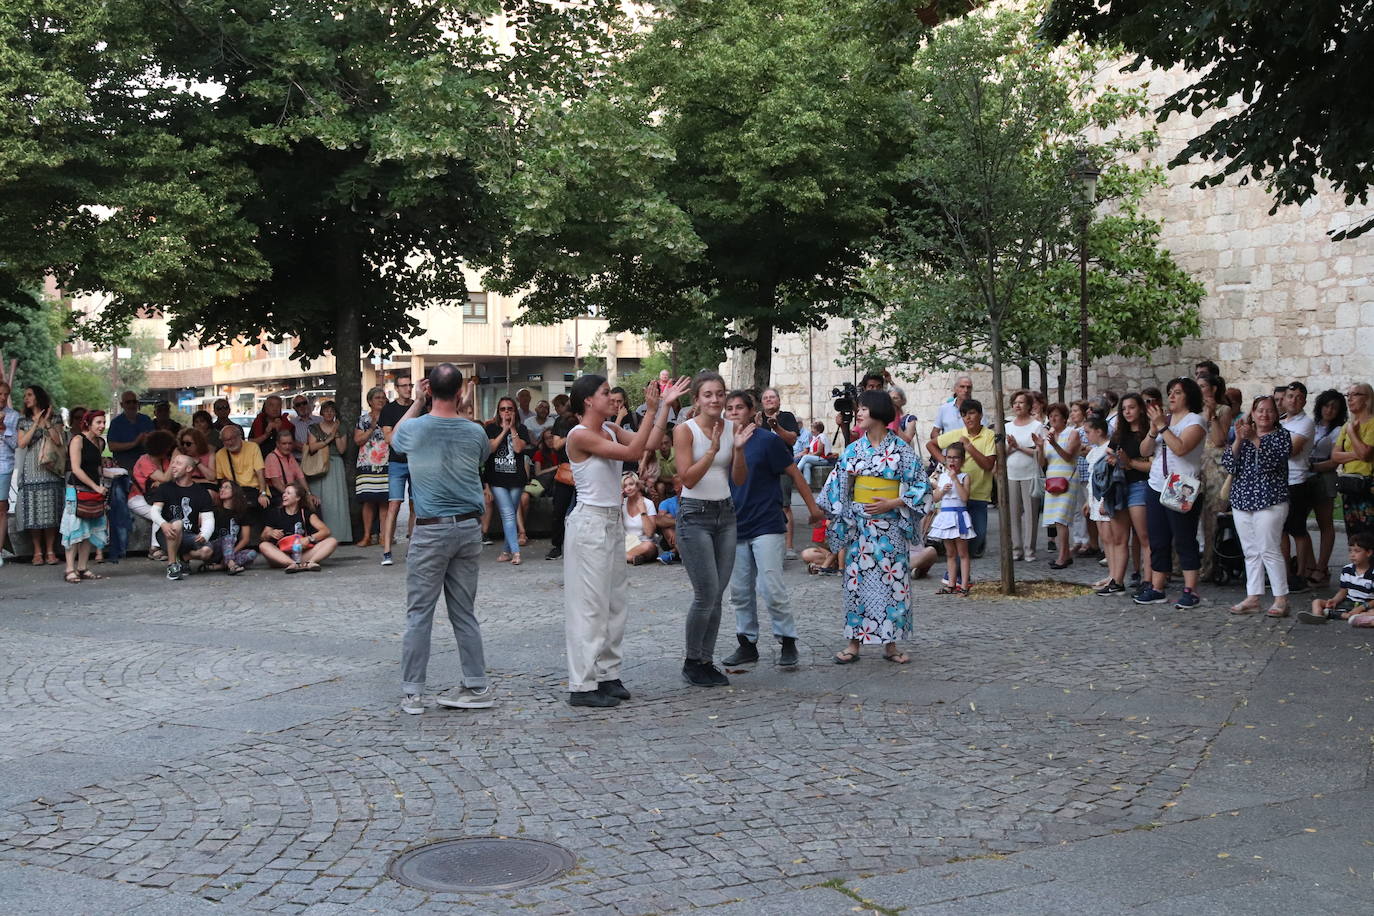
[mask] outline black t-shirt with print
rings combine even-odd
[[[508,489],[524,487],[528,482],[525,459],[525,452],[516,452],[511,443],[511,435],[505,435],[498,447],[491,452],[485,466],[484,478],[489,485]],[[503,427],[495,423],[487,423],[485,429],[488,439],[495,439]],[[518,425],[513,432],[526,442],[526,449],[530,449],[528,433],[522,425]]]
[[[162,519],[167,522],[180,522],[186,530],[195,531],[199,530],[199,515],[203,512],[213,512],[214,506],[207,489],[195,483],[187,487],[179,486],[170,481],[157,487],[150,499],[153,504],[162,503]]]

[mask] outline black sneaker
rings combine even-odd
[[[1136,572],[1131,574],[1129,582],[1129,586],[1133,594],[1139,592],[1142,584],[1142,579],[1140,573]]]
[[[598,682],[598,686],[597,691],[620,701],[626,701],[631,699],[631,694],[619,678],[613,680]]]
[[[730,683],[727,678],[711,662],[699,662],[688,660],[684,662],[682,673],[685,680],[693,686],[703,687],[726,686]]]
[[[1300,576],[1290,577],[1288,584],[1289,588],[1289,593],[1299,593],[1308,591],[1310,586],[1305,577]]]
[[[1113,580],[1095,593],[1099,596],[1110,596],[1124,593],[1126,591],[1125,586]]]
[[[555,560],[561,558],[563,555],[563,548],[556,546],[550,548],[545,557],[545,560]]]
[[[495,539],[489,534],[484,533],[481,542],[483,546],[489,546],[495,544]]]
[[[570,706],[579,707],[608,708],[618,706],[621,701],[616,697],[602,692],[597,690],[569,692],[568,702]]]
[[[781,637],[781,649],[777,664],[781,667],[797,667],[799,664],[799,656],[796,644],[796,638]]]
[[[756,663],[760,657],[756,644],[743,634],[737,634],[739,646],[733,654],[723,659],[723,664],[728,667]]]
[[[167,566],[166,573],[166,578],[171,581],[176,581],[183,578],[183,572],[181,564],[177,563],[172,563]]]

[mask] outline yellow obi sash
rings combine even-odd
[[[899,494],[899,480],[863,475],[856,475],[853,480],[853,498],[855,502],[865,504],[873,502],[879,499],[887,499],[896,498]]]

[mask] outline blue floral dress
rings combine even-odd
[[[823,488],[818,503],[829,519],[827,538],[831,550],[846,550],[844,573],[845,607],[845,637],[866,644],[884,644],[909,637],[911,630],[909,545],[919,540],[921,519],[925,512],[925,500],[929,487],[921,462],[910,445],[890,431],[877,447],[864,435],[846,447]],[[852,498],[852,478],[860,475],[898,480],[898,494],[904,505],[882,516],[870,517]]]

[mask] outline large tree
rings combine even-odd
[[[1239,101],[1239,109],[1224,114],[1185,145],[1172,164],[1201,160],[1219,163],[1217,170],[1200,180],[1198,186],[1213,186],[1233,174],[1267,183],[1278,205],[1305,202],[1325,183],[1345,195],[1346,205],[1367,201],[1374,170],[1374,4],[1333,0],[1285,4],[1272,0],[1053,0],[1041,28],[1052,39],[1061,42],[1076,32],[1091,41],[1122,46],[1137,57],[1131,69],[1146,62],[1161,68],[1182,66],[1193,73],[1193,82],[1169,96],[1159,110],[1160,116],[1228,109]],[[1374,216],[1334,234],[1338,240],[1374,229]]]
[[[548,107],[541,112],[543,143],[528,152],[523,192],[530,202],[495,274],[506,289],[529,288],[530,320],[555,320],[593,309],[615,328],[654,332],[663,339],[708,338],[752,352],[754,385],[768,385],[774,333],[825,326],[863,262],[866,241],[884,227],[887,205],[895,189],[893,166],[906,141],[895,88],[901,69],[877,66],[871,37],[850,27],[857,3],[822,0],[684,0],[660,16],[588,101],[570,108]]]
[[[292,339],[298,359],[336,353],[341,412],[356,417],[360,398],[360,350],[401,350],[425,328],[408,310],[465,296],[462,266],[488,254],[505,233],[511,209],[497,191],[521,141],[522,113],[538,96],[561,96],[580,82],[621,13],[610,0],[565,5],[526,0],[447,0],[426,4],[323,0],[113,0],[93,7],[59,0],[60,14],[2,0],[0,55],[15,62],[0,145],[0,183],[17,193],[0,224],[0,261],[8,271],[53,272],[66,291],[106,290],[116,297],[86,334],[119,337],[140,308],[159,307],[170,316],[172,336],[223,344],[264,329],[272,339]]]

